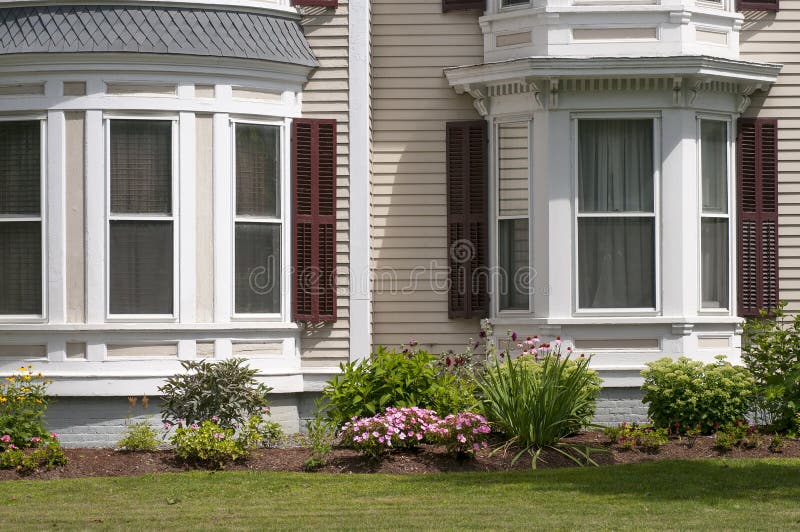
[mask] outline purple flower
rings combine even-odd
[[[512,332],[511,338],[513,342],[516,342],[518,337],[516,332]]]

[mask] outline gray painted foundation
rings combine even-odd
[[[113,447],[122,437],[128,425],[141,421],[148,421],[160,431],[162,426],[158,398],[150,398],[147,409],[142,406],[140,396],[132,407],[127,397],[60,397],[54,399],[47,411],[47,429],[59,433],[64,447]],[[595,421],[606,426],[626,422],[647,422],[646,408],[641,401],[642,394],[638,388],[609,388],[603,390],[598,402]],[[305,430],[305,421],[313,417],[315,408],[314,400],[319,395],[314,393],[271,395],[271,418],[282,425],[285,432],[290,434]]]

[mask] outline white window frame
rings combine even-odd
[[[735,153],[734,116],[708,113],[696,113],[697,164],[697,189],[698,205],[697,228],[697,304],[698,314],[707,315],[727,316],[732,314],[732,309],[736,300],[735,283],[737,251],[735,247],[736,243],[736,193],[734,176],[736,171]],[[702,294],[702,265],[700,260],[702,251],[702,218],[728,219],[728,308],[703,307]],[[701,127],[703,121],[714,121],[726,123],[727,141],[727,214],[709,213],[703,213],[702,172],[702,150]]]
[[[500,309],[499,238],[499,222],[503,220],[528,219],[528,267],[532,269],[534,262],[534,251],[533,238],[534,234],[533,197],[533,163],[534,119],[533,115],[515,115],[495,118],[492,129],[492,162],[491,167],[493,175],[490,181],[491,185],[489,189],[490,219],[491,263],[495,266],[490,270],[496,273],[490,276],[491,284],[491,302],[493,316],[510,317],[526,317],[534,314],[534,289],[529,292],[528,309]],[[527,216],[500,216],[500,196],[499,192],[500,182],[500,125],[519,122],[528,122],[528,211]],[[508,281],[513,283],[513,278]]]
[[[662,169],[662,119],[660,111],[643,111],[641,112],[588,112],[571,114],[572,162],[572,201],[573,205],[572,222],[573,226],[572,247],[572,272],[573,316],[656,316],[662,312],[662,265],[663,253],[661,247],[661,191]],[[653,124],[653,213],[637,212],[607,213],[579,213],[579,186],[578,163],[579,150],[578,141],[579,120],[636,120],[638,119],[650,119]],[[580,218],[593,218],[630,218],[637,217],[654,219],[654,246],[655,306],[642,308],[581,308],[579,302],[579,289],[578,222]]]
[[[180,273],[179,269],[180,257],[180,232],[178,212],[180,208],[179,168],[179,117],[174,114],[127,114],[105,113],[103,119],[104,132],[105,184],[105,273],[104,277],[106,322],[177,322],[180,314]],[[111,314],[110,309],[111,292],[110,287],[110,226],[112,221],[171,221],[173,230],[173,312],[169,314]],[[170,216],[130,215],[116,215],[111,213],[111,183],[110,140],[112,120],[171,121],[172,143],[172,174],[171,179],[172,207]]]
[[[231,319],[235,321],[251,321],[286,322],[289,310],[291,277],[290,273],[291,249],[290,204],[291,192],[289,175],[290,167],[289,122],[281,118],[230,117],[230,158],[231,214],[229,227],[231,260],[229,284],[231,296],[230,302],[231,310]],[[280,311],[276,313],[237,313],[235,297],[235,263],[236,257],[235,240],[235,229],[238,222],[280,225],[281,229],[280,300]],[[269,217],[239,216],[236,210],[236,128],[238,124],[274,126],[279,128],[280,173],[278,177],[280,214],[279,218]]]
[[[42,283],[41,291],[42,297],[42,312],[38,314],[0,314],[0,323],[14,323],[27,322],[42,323],[48,320],[48,267],[47,200],[47,115],[37,114],[35,115],[6,115],[0,116],[0,122],[36,121],[40,122],[40,212],[38,216],[27,215],[19,216],[6,216],[0,215],[0,223],[9,222],[39,222],[41,231]]]

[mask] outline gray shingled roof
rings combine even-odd
[[[0,54],[95,52],[123,52],[192,55],[264,60],[315,67],[317,63],[297,22],[283,18],[261,14],[213,9],[139,6],[70,5],[5,8],[0,9]]]

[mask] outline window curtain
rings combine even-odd
[[[578,265],[579,307],[584,308],[650,308],[655,306],[655,220],[653,216],[595,216],[604,213],[654,213],[653,146],[653,120],[582,120],[579,124],[578,165],[579,178]],[[580,217],[587,213],[596,215]]]

